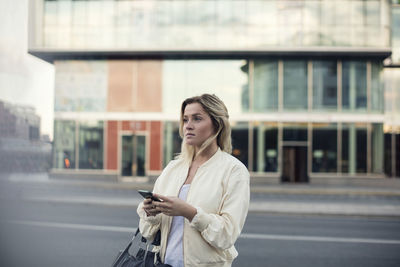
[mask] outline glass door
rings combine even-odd
[[[122,135],[122,146],[121,169],[121,176],[146,176],[146,137],[143,135]]]

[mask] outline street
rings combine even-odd
[[[0,251],[1,266],[110,266],[118,251],[124,247],[137,226],[138,220],[134,205],[128,206],[116,201],[122,198],[131,198],[133,202],[139,202],[140,198],[134,190],[97,187],[81,187],[59,183],[12,181],[2,178],[0,186],[1,211],[0,228],[1,247]],[[236,244],[240,256],[234,261],[234,266],[400,266],[400,221],[398,217],[339,216],[327,215],[278,214],[250,212],[241,236]],[[344,204],[350,200],[343,196],[316,197],[297,196],[303,201],[340,201]],[[400,204],[400,197],[374,197],[366,198],[365,201]],[[271,203],[276,197],[284,201],[285,195],[270,196],[255,193],[254,198],[258,201],[265,199]],[[295,201],[296,196],[290,195],[287,201]],[[104,201],[83,201],[103,198]],[[356,198],[352,201],[359,202],[361,198]],[[74,203],[73,199],[81,199]]]

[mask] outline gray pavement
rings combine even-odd
[[[378,182],[371,180],[363,183],[339,184],[269,184],[257,182],[251,184],[252,199],[249,212],[288,214],[329,215],[356,216],[373,216],[400,217],[400,179],[379,178]],[[152,182],[145,178],[125,179],[118,182],[109,182],[92,180],[66,179],[52,179],[45,173],[37,174],[10,174],[6,180],[16,183],[49,184],[63,186],[72,186],[82,188],[97,188],[107,190],[121,190],[152,189]],[[28,201],[68,203],[99,205],[112,205],[136,208],[142,200],[140,196],[124,194],[120,196],[116,194],[112,195],[77,195],[71,196],[59,194],[38,195],[24,196]],[[377,201],[381,199],[387,199],[391,201]]]

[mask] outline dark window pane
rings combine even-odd
[[[342,164],[341,169],[342,167],[342,173],[346,173],[349,172],[349,130],[347,129],[343,129],[342,132]]]
[[[312,148],[313,152],[312,171],[315,172],[337,172],[337,129],[327,129],[313,128],[313,141]]]
[[[356,132],[356,149],[356,172],[359,173],[366,173],[367,169],[367,130],[365,129],[357,129]]]
[[[232,127],[232,146],[233,148],[232,155],[239,159],[247,168],[248,166],[248,140],[249,134],[248,127],[247,123],[245,124],[237,124],[236,126]]]
[[[395,175],[392,172],[392,133],[386,133],[384,136],[384,171],[386,175],[391,177],[391,176]]]
[[[79,169],[103,169],[103,122],[97,122],[92,124],[84,123],[79,124]]]
[[[278,149],[277,151],[278,143],[278,129],[266,126],[264,127],[254,127],[253,132],[253,170],[259,172],[277,172]]]

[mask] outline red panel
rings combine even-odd
[[[131,130],[131,123],[133,122],[129,121],[122,121],[122,129],[123,131],[127,131]]]
[[[118,125],[117,121],[108,121],[107,130],[107,167],[105,167],[109,170],[117,170],[118,166],[117,162],[118,154]]]
[[[150,136],[150,170],[154,171],[157,170],[161,170],[162,163],[161,162],[162,147],[161,146],[161,122],[157,121],[152,121],[151,124],[150,129],[151,127]]]

